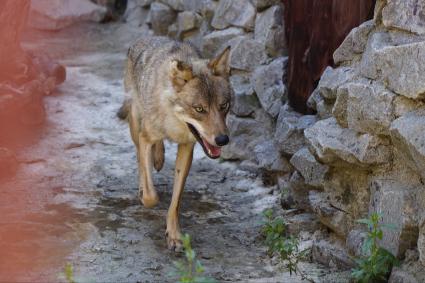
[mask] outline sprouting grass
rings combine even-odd
[[[289,271],[291,275],[294,273],[300,275],[302,279],[313,283],[314,281],[306,276],[304,272],[301,271],[298,265],[299,261],[305,259],[309,249],[301,251],[299,249],[299,242],[298,238],[288,234],[286,230],[286,223],[282,217],[273,217],[273,211],[270,209],[263,211],[263,215],[266,220],[263,222],[262,233],[265,238],[264,242],[268,249],[269,256],[277,255]]]
[[[196,259],[196,253],[191,246],[191,239],[189,235],[185,234],[182,238],[185,259],[174,262],[175,270],[171,275],[176,278],[178,283],[213,283],[217,282],[214,279],[203,276],[205,270],[200,261]]]
[[[396,257],[387,250],[378,246],[378,241],[383,238],[383,228],[394,229],[393,225],[379,223],[382,218],[381,215],[375,212],[369,218],[356,221],[369,227],[366,239],[362,247],[362,257],[355,259],[357,267],[352,270],[352,276],[355,281],[363,283],[376,282],[386,282],[393,266],[398,264]]]

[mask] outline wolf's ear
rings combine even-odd
[[[179,60],[174,59],[176,60],[172,60],[171,65],[171,79],[173,86],[177,89],[175,90],[180,91],[187,82],[193,78],[193,76],[192,67],[188,64]]]
[[[208,62],[208,67],[212,70],[214,75],[216,75],[224,77],[228,77],[230,72],[229,60],[230,50],[230,46],[228,46],[216,57],[210,60],[209,64]]]

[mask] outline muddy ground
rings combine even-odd
[[[116,118],[115,113],[123,99],[122,72],[126,50],[130,42],[140,36],[146,36],[147,31],[135,30],[120,24],[78,26],[56,33],[29,32],[26,37],[26,49],[46,51],[67,67],[67,81],[57,89],[55,96],[46,97],[47,121],[40,141],[18,154],[22,164],[16,177],[1,185],[0,210],[2,217],[0,228],[1,246],[0,273],[3,281],[65,281],[60,275],[66,263],[72,263],[77,282],[176,282],[169,274],[173,269],[172,262],[182,257],[167,250],[165,238],[165,217],[171,194],[175,146],[167,143],[165,168],[154,176],[161,202],[155,209],[145,209],[138,201],[137,167],[135,153],[129,134],[127,125]],[[259,235],[261,211],[269,207],[279,208],[277,187],[265,187],[256,174],[238,169],[238,164],[209,160],[198,147],[182,200],[181,221],[183,231],[193,236],[192,245],[206,269],[206,273],[220,282],[300,282],[299,278],[288,273],[267,257]],[[328,271],[309,263],[302,263],[302,268],[318,282]]]

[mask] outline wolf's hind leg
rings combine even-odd
[[[150,208],[154,207],[158,202],[159,199],[157,193],[153,184],[152,176],[153,156],[152,154],[153,144],[148,142],[139,134],[139,152],[138,150],[139,158],[139,198],[145,207]]]
[[[168,248],[177,251],[181,251],[182,247],[181,236],[178,214],[179,212],[180,200],[183,189],[185,185],[186,178],[190,169],[192,161],[194,144],[179,144],[178,149],[175,168],[175,174],[171,204],[170,205],[167,216],[167,227],[166,232]]]
[[[154,167],[158,172],[163,168],[164,162],[164,151],[165,153],[164,142],[162,141],[158,141],[160,142],[156,142],[153,147],[153,157]]]

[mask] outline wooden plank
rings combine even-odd
[[[306,103],[308,98],[316,86],[324,69],[328,66],[333,66],[332,54],[341,43],[349,32],[353,28],[372,17],[375,0],[283,0],[285,5],[285,22],[288,41],[288,53],[289,57],[287,78],[290,105],[296,110],[303,113],[310,113],[313,111],[307,108]]]

